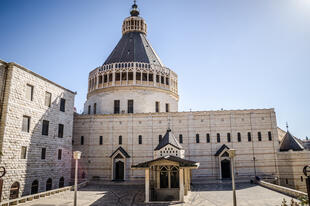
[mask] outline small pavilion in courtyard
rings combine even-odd
[[[190,190],[191,174],[191,169],[196,169],[199,167],[199,163],[189,160],[184,159],[184,150],[177,140],[169,128],[164,137],[160,141],[154,151],[154,159],[146,162],[140,163],[131,167],[133,169],[141,169],[145,170],[145,202],[156,201],[184,201],[184,196],[187,195]]]

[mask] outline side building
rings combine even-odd
[[[15,63],[7,63],[0,60],[0,110],[1,114],[0,135],[0,165],[6,169],[6,175],[1,179],[0,190],[1,200],[13,199],[22,196],[32,194],[65,186],[69,184],[71,170],[73,119],[75,93]]]

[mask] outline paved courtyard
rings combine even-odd
[[[89,205],[93,206],[137,206],[144,205],[144,186],[138,186],[112,185],[106,186],[90,185],[81,189],[78,194],[78,206],[85,206]],[[186,198],[186,203],[173,205],[180,205],[187,206],[191,205],[198,206],[228,206],[232,205],[232,197],[231,186],[228,184],[210,184],[208,185],[194,185],[193,190]],[[282,194],[273,191],[260,186],[246,183],[246,184],[237,184],[237,198],[238,206],[280,206],[284,197],[288,202],[291,198]],[[25,206],[69,206],[73,205],[73,191],[68,191],[53,196],[33,201],[22,205]],[[169,204],[160,204],[148,204],[151,205],[161,206]]]

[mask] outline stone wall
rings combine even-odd
[[[74,119],[74,150],[78,150],[82,151],[81,172],[84,172],[88,178],[98,177],[102,179],[110,180],[112,176],[112,162],[110,155],[121,145],[131,157],[126,159],[126,178],[132,180],[144,177],[143,171],[130,170],[130,166],[142,162],[153,159],[153,152],[159,141],[159,135],[164,135],[169,125],[177,139],[181,133],[183,137],[183,143],[181,144],[185,150],[185,158],[196,161],[201,163],[199,169],[193,171],[193,179],[220,179],[219,164],[218,157],[214,156],[218,149],[224,144],[237,150],[236,165],[237,178],[250,178],[255,174],[263,176],[277,176],[277,157],[276,153],[279,147],[275,111],[272,109],[263,109],[260,110],[211,111],[137,114],[103,115],[76,115]],[[138,144],[138,136],[142,134],[143,140],[142,144]],[[237,132],[241,132],[241,142],[237,142]],[[248,142],[247,132],[251,132],[252,141]],[[206,136],[208,132],[210,136],[210,143],[206,143]],[[262,141],[258,141],[258,132],[262,133]],[[228,142],[227,133],[231,133],[231,142]],[[272,140],[268,140],[268,132],[272,133]],[[200,142],[196,144],[196,134],[199,134],[199,138]],[[118,144],[119,136],[122,136],[122,145]],[[217,142],[217,133],[220,133],[220,143]],[[103,139],[103,145],[99,144],[100,135]],[[84,145],[81,145],[81,136],[84,136]]]
[[[7,169],[7,173],[3,178],[3,184],[2,199],[8,199],[11,185],[15,182],[20,184],[19,196],[31,194],[31,185],[34,180],[39,180],[39,192],[45,191],[47,178],[52,178],[52,188],[58,188],[60,178],[64,176],[65,185],[68,185],[70,179],[72,148],[72,132],[74,105],[74,93],[22,67],[14,63],[9,63],[8,78],[1,122],[1,150],[3,154],[0,160],[0,165]],[[23,115],[30,116],[30,127],[29,132],[22,131]],[[26,86],[28,83],[34,87],[32,101],[26,98]],[[42,120],[49,120],[49,129],[48,136],[42,135]],[[45,106],[45,91],[52,93],[51,103],[51,107]],[[64,124],[64,133],[63,138],[58,138],[58,124]],[[65,112],[60,111],[60,98],[66,99]],[[27,147],[26,159],[22,159],[21,154],[21,146]],[[46,147],[46,160],[41,160],[41,149]],[[62,158],[58,161],[58,149],[62,149]]]
[[[279,169],[280,179],[280,185],[298,190],[305,192],[306,192],[306,177],[303,173],[303,167],[310,164],[310,151],[293,151],[291,150],[287,152],[277,152]]]
[[[115,87],[107,91],[103,91],[97,94],[88,97],[87,101],[84,105],[84,114],[88,114],[88,106],[91,106],[91,114],[95,113],[94,112],[94,105],[96,102],[96,114],[114,114],[114,100],[120,100],[120,113],[128,113],[128,100],[134,100],[134,113],[144,113],[155,112],[155,103],[157,100],[160,104],[160,112],[165,112],[167,102],[169,105],[169,111],[174,112],[178,112],[178,98],[169,91],[166,91],[159,89],[143,87],[122,87],[117,88]]]

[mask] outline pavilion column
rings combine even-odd
[[[180,188],[179,193],[179,198],[181,202],[184,202],[184,184],[183,171],[184,171],[181,167],[179,170],[179,184]]]
[[[187,195],[188,193],[188,169],[186,169],[188,168],[184,169],[184,187],[185,189],[184,194]]]
[[[160,171],[158,170],[160,170],[159,166],[156,166],[156,172],[157,178],[156,179],[157,187],[159,190],[160,186]]]
[[[150,175],[150,170],[151,169],[147,168],[145,170],[145,202],[148,203],[149,201],[149,181],[150,183],[149,179]]]

